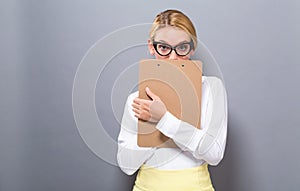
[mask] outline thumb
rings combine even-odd
[[[155,94],[151,91],[149,87],[145,87],[147,88],[145,89],[148,96],[153,100],[160,100],[160,98]]]

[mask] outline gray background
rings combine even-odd
[[[300,153],[299,155],[300,94],[298,74],[300,73],[300,37],[300,4],[298,0],[206,1],[104,1],[66,1],[50,0],[41,1],[27,0],[1,0],[0,5],[0,54],[1,58],[0,73],[1,100],[0,105],[0,191],[8,191],[73,190],[71,191],[92,190],[114,191],[119,190],[130,190],[134,179],[124,174],[115,166],[105,162],[88,149],[77,130],[72,111],[72,86],[77,67],[88,49],[98,40],[113,31],[129,25],[151,22],[156,14],[168,8],[176,8],[185,12],[196,25],[199,37],[214,55],[222,71],[228,93],[229,111],[228,141],[225,157],[218,167],[211,167],[211,174],[216,190],[244,191],[265,190],[299,190]],[[131,60],[119,65],[110,65],[100,77],[96,92],[97,113],[107,131],[115,141],[119,131],[119,122],[120,114],[114,115],[110,102],[110,91],[115,78],[121,70],[130,64]],[[107,80],[106,86],[101,85],[101,80]],[[125,94],[120,102],[124,104]]]

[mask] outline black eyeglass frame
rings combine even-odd
[[[152,40],[152,43],[156,52],[161,56],[167,56],[174,50],[177,55],[180,56],[184,56],[188,55],[191,51],[193,48],[194,50],[194,44],[192,40],[189,42],[184,42],[177,45],[176,46],[172,46],[166,43],[156,41]],[[184,44],[188,44],[190,45],[190,49],[186,54],[182,55],[178,54],[176,50],[177,47],[179,46],[186,45]],[[158,44],[166,46],[170,48],[170,52],[169,53],[164,55],[158,52],[160,51],[157,50],[157,46]]]

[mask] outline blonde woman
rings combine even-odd
[[[215,77],[202,76],[201,130],[191,125],[178,119],[167,110],[164,104],[157,95],[148,88],[145,91],[152,100],[146,100],[138,98],[138,92],[133,93],[128,97],[122,120],[121,129],[118,139],[118,162],[120,167],[126,174],[131,175],[138,171],[133,191],[210,191],[214,190],[208,169],[208,165],[216,165],[222,160],[225,149],[227,130],[227,108],[226,93],[222,81]],[[195,27],[187,16],[183,13],[177,10],[166,10],[156,16],[150,31],[150,37],[148,41],[149,52],[157,59],[178,59],[187,60],[193,55],[197,45],[197,37]],[[157,122],[156,126],[159,131],[173,140],[177,146],[176,148],[144,148],[137,146],[137,125],[138,119],[149,120]]]

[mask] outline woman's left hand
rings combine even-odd
[[[135,118],[136,117],[145,121],[156,122],[158,122],[166,112],[167,110],[164,103],[160,100],[160,98],[156,95],[147,87],[146,90],[147,95],[153,100],[139,99],[141,98],[135,98],[132,105],[133,106],[133,110],[135,114]]]

